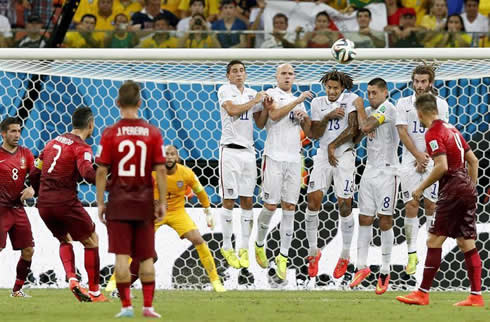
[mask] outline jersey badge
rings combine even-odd
[[[429,144],[432,150],[433,151],[437,150],[439,147],[437,141],[438,140],[433,140],[429,142]]]
[[[20,160],[20,167],[21,169],[25,169],[26,167],[26,161],[24,157],[23,156]]]
[[[341,109],[345,110],[347,106],[347,104],[345,103],[341,103],[340,106]]]
[[[380,108],[379,106],[379,112],[384,113],[386,110],[386,108],[383,104]]]
[[[184,186],[184,182],[182,181],[177,181],[177,186],[178,188],[182,188]]]
[[[310,188],[314,188],[315,184],[315,182],[314,181],[310,181],[309,184]]]
[[[96,157],[100,157],[103,149],[102,145],[98,145],[97,151],[96,153]]]

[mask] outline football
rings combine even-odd
[[[332,55],[336,61],[343,64],[348,63],[355,59],[356,55],[355,47],[354,43],[350,40],[342,38],[340,39],[339,39],[332,45],[331,50]]]

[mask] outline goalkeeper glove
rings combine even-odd
[[[215,222],[213,214],[211,211],[212,210],[208,207],[209,208],[204,208],[204,212],[206,216],[206,218],[207,226],[212,230],[214,230],[215,224]]]

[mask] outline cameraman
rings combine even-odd
[[[221,48],[220,44],[214,33],[210,32],[207,22],[203,14],[197,13],[192,16],[190,23],[190,29],[183,37],[179,39],[179,47],[184,48]]]

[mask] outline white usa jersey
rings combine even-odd
[[[253,113],[263,109],[262,102],[256,105],[247,111],[238,116],[230,116],[224,108],[223,105],[225,101],[230,101],[234,104],[244,104],[254,99],[257,93],[256,91],[250,88],[244,88],[243,93],[234,85],[229,83],[221,86],[218,91],[218,95],[220,110],[222,130],[222,134],[220,142],[220,145],[235,144],[249,148],[253,148]]]
[[[319,138],[320,146],[317,154],[327,157],[328,153],[328,145],[338,137],[348,126],[348,115],[352,112],[356,111],[356,108],[353,103],[359,96],[353,93],[343,92],[335,102],[330,102],[327,96],[317,97],[312,100],[311,105],[312,121],[320,121],[329,113],[333,110],[340,107],[344,109],[345,113],[344,117],[340,119],[332,119],[328,121],[324,134]],[[354,146],[353,142],[347,142],[336,148],[335,156],[339,156],[348,149]]]
[[[301,140],[300,135],[301,127],[299,123],[293,116],[295,111],[306,111],[304,104],[302,103],[297,105],[285,116],[279,120],[274,121],[269,118],[266,124],[267,136],[264,149],[264,154],[277,161],[300,162],[301,158],[300,152],[301,150]],[[268,96],[272,97],[274,101],[278,106],[280,108],[296,100],[298,98],[290,92],[288,93],[277,87],[266,90]]]
[[[378,120],[384,120],[375,130],[373,134],[368,134],[367,141],[367,160],[366,169],[371,168],[379,169],[382,168],[389,168],[397,171],[399,165],[399,161],[397,153],[399,142],[398,132],[396,128],[396,122],[397,112],[393,104],[386,100],[376,110],[369,106],[366,110],[367,117],[372,115],[376,115]]]
[[[414,143],[418,151],[425,152],[426,150],[425,138],[426,128],[422,126],[417,114],[415,107],[415,103],[416,97],[413,95],[408,97],[404,97],[398,100],[396,107],[397,113],[397,118],[396,125],[406,125],[408,134]],[[449,110],[447,102],[439,97],[436,96],[437,106],[439,114],[439,118],[447,122],[449,118]],[[413,165],[415,158],[408,150],[405,146],[403,146],[402,165],[405,166]]]

